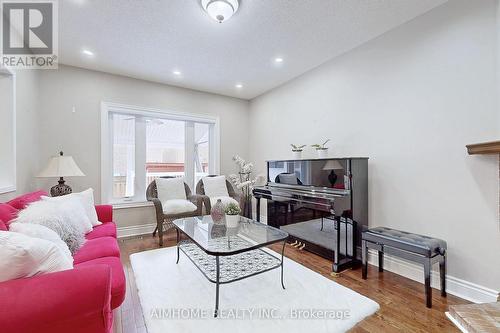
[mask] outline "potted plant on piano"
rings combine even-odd
[[[329,139],[324,142],[325,143],[319,144],[314,144],[310,146],[314,148],[315,148],[318,154],[318,158],[326,158],[328,155],[328,147],[326,147],[326,144],[331,140]]]
[[[240,208],[237,204],[233,203],[230,203],[226,206],[225,211],[226,227],[229,228],[237,228],[239,223],[241,210]]]
[[[292,152],[294,159],[301,159],[302,155],[303,148],[307,145],[299,145],[291,144],[292,150]]]

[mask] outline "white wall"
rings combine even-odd
[[[335,156],[369,156],[369,171],[370,226],[386,226],[443,238],[449,243],[449,275],[500,291],[500,233],[498,212],[498,156],[468,156],[465,149],[465,144],[498,139],[500,133],[498,109],[496,0],[473,1],[457,0],[448,3],[335,59],[276,89],[251,101],[250,110],[250,157],[263,172],[265,160],[291,157],[289,143],[312,144],[331,137],[331,152]]]
[[[100,202],[100,102],[105,101],[199,114],[205,114],[220,117],[221,147],[221,173],[232,173],[234,168],[231,158],[234,154],[248,155],[248,131],[245,125],[248,121],[248,102],[242,100],[175,87],[72,67],[61,66],[58,70],[43,71],[40,76],[40,111],[39,126],[40,134],[38,163],[43,166],[50,156],[57,154],[60,149],[72,156],[87,177],[67,179],[68,183],[77,191],[90,187],[96,189],[96,200]],[[117,213],[119,226],[127,226],[154,222],[154,213],[152,208],[137,208],[138,214],[125,209]],[[48,181],[39,181],[39,185],[47,189],[56,183],[56,179]],[[74,105],[76,112],[71,112]],[[136,219],[140,215],[141,220]]]
[[[17,108],[16,113],[16,179],[16,191],[0,195],[0,202],[3,202],[34,189],[35,184],[34,180],[34,176],[37,171],[38,165],[37,157],[38,155],[38,125],[36,121],[38,111],[38,92],[39,88],[38,83],[38,70],[19,70],[16,74],[16,104]]]

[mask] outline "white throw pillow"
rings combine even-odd
[[[173,200],[168,200],[162,203],[163,210],[164,214],[168,214],[169,215],[185,213],[192,212],[196,211],[197,207],[196,205],[195,205],[190,201],[182,199],[171,199]]]
[[[56,272],[73,268],[72,264],[69,260],[54,243],[43,239],[31,237],[11,231],[0,231],[0,282],[19,278],[30,277],[36,275],[45,273]]]
[[[228,196],[223,196],[221,197],[210,197],[210,201],[211,207],[215,207],[214,206],[217,202],[220,199],[225,208],[228,204],[233,203],[239,206],[239,202],[233,198]]]
[[[42,225],[30,223],[22,223],[17,222],[9,224],[9,231],[10,231],[26,235],[31,237],[38,238],[53,242],[70,261],[72,264],[73,258],[66,243],[62,240],[58,234],[52,230]]]
[[[226,177],[224,176],[218,176],[214,177],[206,177],[202,179],[204,185],[204,189],[205,195],[206,195],[211,198],[214,197],[229,197],[229,196],[226,183]]]
[[[80,198],[84,209],[90,221],[92,226],[94,227],[102,224],[98,219],[97,213],[95,208],[94,191],[92,188],[87,189],[87,190],[77,193],[69,194]]]
[[[71,204],[54,201],[40,200],[29,205],[24,209],[19,212],[18,217],[12,222],[27,223],[32,223],[45,226],[57,233],[68,246],[72,255],[82,246],[85,241],[85,234],[81,223],[75,223],[75,215],[77,221],[79,216],[84,215],[83,208]]]
[[[171,200],[181,199],[186,200],[186,195],[184,183],[184,179],[181,177],[177,178],[160,178],[156,179],[157,190],[158,194],[158,198],[162,203]]]
[[[70,223],[81,226],[84,233],[88,233],[93,230],[93,226],[86,210],[85,206],[88,206],[88,196],[84,195],[80,195],[80,193],[71,194],[57,197],[50,197],[42,196],[41,198],[43,201],[54,202],[58,204],[61,209],[65,210]]]

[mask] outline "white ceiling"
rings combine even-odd
[[[246,99],[251,99],[296,77],[334,57],[363,43],[447,1],[443,0],[240,0],[240,10],[228,21],[219,25],[202,10],[199,0],[60,0],[59,18],[60,63],[91,69]],[[82,48],[95,52],[93,59],[82,55]],[[285,60],[280,66],[274,62],[274,57],[281,57]],[[182,72],[181,78],[173,74],[175,69]],[[235,87],[239,82],[244,86],[240,90]]]

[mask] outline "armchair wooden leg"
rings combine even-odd
[[[159,239],[159,246],[162,247],[163,245],[163,223],[162,223],[157,226]]]

